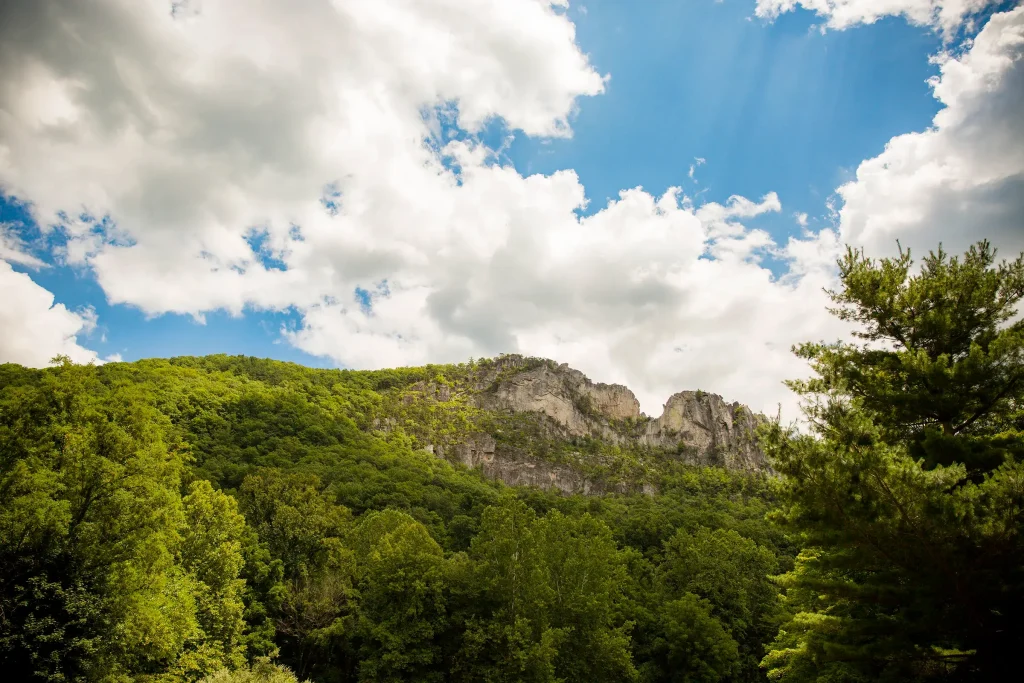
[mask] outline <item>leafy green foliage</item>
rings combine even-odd
[[[668,674],[665,680],[675,683],[713,683],[717,681],[733,680],[733,675],[738,667],[739,649],[737,644],[713,615],[709,604],[692,593],[685,593],[679,598],[665,603],[658,609],[658,620],[661,633],[655,644],[657,658],[663,661],[662,667]]]
[[[160,415],[140,401],[137,387],[99,385],[91,368],[72,366],[67,359],[58,359],[60,367],[38,377],[38,382],[5,391],[0,402],[0,626],[0,645],[6,672],[18,680],[86,680],[110,673],[143,673],[174,661],[198,626],[192,584],[186,569],[175,562],[182,516],[178,485],[181,462],[162,436]]]
[[[443,551],[424,526],[405,513],[387,509],[365,515],[356,531],[354,543],[360,562],[360,591],[361,601],[359,628],[363,643],[363,655],[360,667],[360,679],[368,681],[445,680],[438,638],[446,623],[446,562]]]
[[[795,548],[763,519],[773,500],[766,479],[718,470],[652,464],[659,455],[587,439],[566,440],[532,417],[498,416],[472,407],[467,391],[486,391],[490,380],[550,362],[511,356],[459,365],[361,372],[313,369],[253,358],[213,356],[80,367],[64,360],[44,371],[0,365],[0,665],[17,680],[254,683],[369,681],[606,681],[732,680],[777,608],[753,577],[733,593],[727,583],[705,590],[706,561],[680,550],[679,534],[722,533],[734,544],[714,557],[748,569],[791,566]],[[511,489],[422,450],[425,445],[446,446],[496,427],[525,460],[543,458],[577,468],[597,480],[626,483],[657,477],[658,495],[567,496],[538,489]],[[666,577],[691,577],[687,588]]]
[[[681,530],[665,544],[666,559],[660,577],[667,595],[694,594],[705,600],[707,605],[738,646],[737,674],[733,680],[758,680],[758,663],[764,654],[762,645],[776,633],[781,609],[777,592],[769,577],[778,573],[778,560],[771,551],[731,530],[700,528],[691,534]]]
[[[197,481],[192,484],[183,500],[184,522],[181,532],[182,538],[178,553],[180,564],[192,579],[192,590],[196,606],[197,629],[185,644],[185,648],[174,669],[185,678],[193,678],[228,667],[235,668],[245,663],[245,651],[242,637],[245,624],[243,599],[244,580],[239,578],[244,562],[242,547],[245,530],[245,518],[238,512],[236,500],[216,490],[206,481]]]
[[[285,667],[275,665],[266,659],[259,660],[251,667],[246,667],[234,670],[223,669],[202,679],[201,683],[300,683],[294,674]]]
[[[803,435],[776,425],[766,430],[768,450],[783,480],[780,493],[786,505],[778,517],[805,545],[794,569],[781,579],[793,617],[783,626],[764,662],[772,679],[787,681],[1003,680],[1012,671],[1024,639],[1021,616],[1024,597],[1024,437],[1019,413],[1024,402],[1024,321],[1014,318],[1014,308],[1024,296],[1024,257],[997,265],[992,248],[983,241],[956,259],[940,250],[926,257],[919,272],[912,272],[910,254],[877,262],[851,250],[840,264],[843,290],[833,294],[839,317],[861,324],[860,343],[804,344],[796,352],[811,362],[817,377],[790,385],[807,398],[806,412],[815,433]]]

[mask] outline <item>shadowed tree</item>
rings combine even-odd
[[[1024,294],[1024,257],[998,264],[990,244],[982,241],[958,259],[938,250],[925,258],[919,271],[913,271],[909,252],[877,262],[852,249],[839,263],[843,289],[832,294],[838,317],[859,324],[858,342],[801,345],[796,353],[809,361],[817,376],[789,384],[806,399],[805,410],[814,434],[800,434],[776,424],[767,430],[765,443],[775,468],[783,475],[781,490],[786,506],[779,519],[801,538],[805,547],[794,570],[782,579],[794,617],[784,625],[764,662],[771,678],[784,681],[940,680],[997,681],[1014,674],[1024,639],[1024,463],[1024,324],[1015,311]]]

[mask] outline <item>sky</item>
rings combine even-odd
[[[795,343],[842,339],[850,330],[828,314],[825,289],[836,286],[836,260],[847,244],[879,257],[895,254],[898,242],[920,256],[941,244],[953,254],[986,237],[1008,258],[1024,251],[1024,11],[1018,0],[601,0],[309,0],[292,4],[270,0],[6,0],[0,14],[0,361],[42,367],[57,353],[84,363],[217,353],[271,357],[319,367],[381,368],[521,353],[565,361],[597,381],[627,384],[652,416],[675,391],[700,388],[771,414],[796,417],[797,401],[782,382],[809,372],[790,350]]]

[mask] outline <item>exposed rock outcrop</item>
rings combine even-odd
[[[756,471],[766,469],[765,457],[756,442],[755,429],[763,417],[755,415],[740,403],[726,403],[721,396],[700,391],[683,391],[669,398],[660,417],[652,419],[642,414],[636,396],[626,386],[591,382],[581,371],[546,361],[528,364],[516,357],[498,362],[495,367],[479,384],[480,391],[472,399],[481,409],[514,413],[534,412],[546,415],[563,428],[567,436],[591,436],[622,445],[644,445],[677,452],[684,459],[695,464],[723,466],[734,469]]]
[[[631,391],[624,386],[593,383],[581,372],[564,365],[556,366],[552,363],[527,368],[515,373],[515,365],[499,365],[503,373],[491,373],[482,384],[484,389],[475,395],[474,402],[482,409],[513,412],[537,412],[546,415],[562,426],[570,436],[599,435],[614,439],[618,437],[608,426],[610,420],[640,419],[639,402]]]
[[[568,494],[628,493],[633,492],[654,493],[652,485],[643,482],[606,484],[593,481],[578,470],[570,466],[547,462],[504,447],[487,434],[477,434],[447,449],[430,447],[430,451],[453,462],[459,463],[471,469],[479,468],[482,474],[487,478],[501,481],[510,486],[532,486],[557,489]]]
[[[754,415],[748,408],[738,403],[726,403],[719,395],[698,391],[683,391],[670,397],[661,416],[648,424],[642,439],[644,443],[662,448],[681,447],[681,453],[699,464],[724,466],[731,469],[756,471],[766,469],[765,457],[756,442],[755,431],[763,417]]]
[[[593,485],[579,472],[568,466],[550,463],[536,458],[518,457],[509,453],[500,453],[495,440],[488,434],[474,436],[463,443],[450,447],[447,452],[442,451],[437,454],[451,461],[460,463],[471,469],[479,468],[485,477],[501,481],[510,486],[536,486],[542,488],[555,488],[569,494],[579,493],[586,494],[593,493]]]
[[[644,415],[634,394],[626,386],[591,382],[581,371],[543,359],[506,356],[474,366],[457,380],[421,381],[405,388],[399,404],[413,413],[404,415],[405,424],[418,422],[417,405],[421,401],[441,405],[424,424],[424,432],[416,437],[438,456],[482,471],[484,476],[510,484],[555,488],[567,493],[590,493],[652,491],[651,477],[667,460],[753,472],[770,471],[754,434],[763,418],[738,403],[726,403],[720,396],[700,391],[682,391],[669,398],[659,418]],[[446,414],[457,421],[436,432],[428,426],[438,420],[444,421]],[[390,429],[390,423],[381,422],[377,428]]]

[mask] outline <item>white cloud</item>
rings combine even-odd
[[[913,24],[934,28],[949,36],[973,16],[997,0],[757,0],[755,15],[761,18],[772,20],[784,13],[795,11],[799,6],[826,19],[826,27],[839,30],[862,24],[870,24],[889,16],[901,16]]]
[[[836,338],[842,329],[826,315],[822,287],[830,284],[838,237],[829,231],[779,244],[744,223],[783,208],[775,193],[697,206],[675,188],[659,197],[635,187],[582,220],[585,192],[574,171],[526,176],[494,162],[494,150],[444,134],[455,125],[472,132],[492,116],[529,135],[570,135],[569,122],[580,98],[602,92],[604,81],[575,44],[574,27],[558,4],[534,0],[349,0],[293,6],[269,0],[181,5],[173,19],[166,2],[126,0],[4,2],[0,29],[0,188],[32,203],[39,225],[58,223],[71,239],[59,258],[91,268],[110,302],[135,305],[150,315],[294,307],[303,322],[283,335],[297,347],[358,368],[460,360],[510,351],[548,356],[575,365],[598,380],[624,382],[637,392],[646,411],[656,413],[669,393],[699,387],[765,410],[794,405],[780,381],[807,371],[789,350],[796,341]],[[10,361],[42,338],[68,341],[91,324],[88,316],[68,312],[24,275],[14,274],[21,288],[34,292],[31,310],[1,305],[22,349],[0,351]],[[759,260],[767,253],[791,263],[789,276],[776,281]],[[58,334],[26,321],[59,320]],[[357,286],[369,293],[369,310],[355,297]]]
[[[39,268],[47,266],[44,262],[29,252],[28,246],[18,233],[14,224],[0,221],[0,259],[12,263],[16,263],[33,268]]]
[[[957,253],[984,236],[999,247],[1002,255],[1013,258],[1024,249],[1024,49],[1024,6],[993,16],[962,57],[942,56],[939,76],[932,80],[935,97],[944,105],[928,130],[893,137],[881,155],[860,163],[855,179],[837,189],[843,203],[839,213],[842,238],[878,254],[895,252],[897,239],[921,256],[941,241],[948,252]]]
[[[6,261],[0,260],[0,289],[3,293],[3,303],[0,307],[0,327],[4,332],[0,337],[0,362],[11,362],[33,367],[45,367],[55,355],[68,355],[74,362],[85,363],[99,361],[96,353],[79,345],[75,335],[86,333],[95,327],[95,313],[90,309],[78,313],[70,311],[62,304],[54,304],[54,294],[35,283],[27,274],[16,272]]]
[[[688,176],[691,180],[696,182],[695,176],[696,168],[706,163],[706,159],[701,157],[695,157],[693,162],[689,167]]]
[[[577,96],[600,93],[604,83],[575,45],[573,25],[548,2],[532,0],[462,2],[458,0],[310,3],[299,9],[271,1],[192,4],[186,19],[172,19],[167,2],[116,0],[84,4],[30,1],[5,3],[0,60],[5,64],[0,103],[7,114],[0,122],[0,181],[7,192],[33,201],[35,218],[45,227],[63,210],[72,218],[61,221],[72,237],[65,256],[70,262],[89,262],[113,302],[134,303],[151,312],[197,312],[222,307],[239,313],[244,302],[270,307],[312,303],[343,284],[387,275],[446,232],[443,202],[456,182],[424,140],[432,128],[422,112],[453,101],[458,103],[458,123],[471,131],[499,113],[511,126],[534,135],[566,135]],[[283,273],[262,267],[243,237],[252,226],[266,228],[272,253],[321,261],[315,269]],[[336,222],[327,221],[316,199],[328,182],[340,189],[346,209]],[[94,217],[110,214],[117,228],[100,231],[79,216],[83,209]],[[409,244],[410,218],[427,213],[415,244]],[[306,246],[289,238],[291,224],[301,224]],[[79,34],[107,47],[95,50],[80,45]],[[119,242],[136,244],[121,249],[110,244],[114,232]]]

